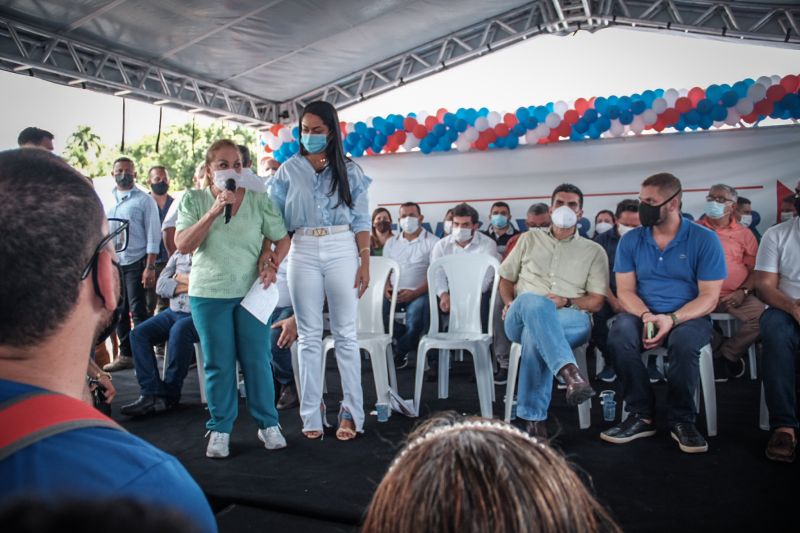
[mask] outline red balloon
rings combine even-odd
[[[777,102],[781,100],[785,96],[787,92],[785,88],[781,85],[773,85],[767,89],[766,98],[771,102]]]
[[[406,117],[403,122],[404,129],[409,132],[412,132],[418,124],[416,118],[412,117]]]
[[[490,144],[496,141],[497,137],[497,132],[496,134],[495,130],[490,128],[490,129],[485,130],[483,133]]]
[[[441,108],[437,111],[436,118],[437,116],[439,122],[442,122],[444,117],[444,115],[448,113],[447,109],[443,108]]]
[[[755,111],[747,115],[742,116],[741,118],[746,122],[751,124],[756,122],[758,120],[759,114],[757,111]]]
[[[685,97],[681,97],[677,99],[675,105],[675,109],[680,113],[686,113],[693,108],[692,102],[689,98]]]
[[[474,147],[479,150],[484,151],[488,148],[488,142],[484,139],[480,138],[472,144]]]
[[[272,152],[272,150],[268,145],[264,145],[264,148],[265,152],[270,153]]]
[[[562,123],[558,126],[557,130],[560,137],[569,137],[571,133],[572,128],[571,127],[566,121],[562,121]]]
[[[559,139],[559,128],[554,128],[556,129],[552,129],[548,137],[549,140],[553,142],[557,142]]]
[[[689,99],[694,106],[696,106],[698,102],[704,98],[705,94],[704,90],[699,87],[694,87],[689,91],[688,96]]]
[[[571,109],[566,111],[564,115],[564,122],[570,125],[574,125],[578,121],[580,117],[579,116],[578,111]]]
[[[664,123],[660,117],[653,126],[653,129],[658,132],[662,132],[665,128],[666,127]]]
[[[386,152],[392,152],[396,151],[399,147],[399,146],[396,142],[396,140],[390,137],[387,141],[385,148]]]
[[[395,132],[394,136],[396,141],[398,145],[402,145],[407,139],[407,135],[405,131],[400,130],[396,132]]]
[[[588,105],[589,103],[589,108],[594,108],[595,102],[595,101],[597,97],[591,97],[589,100]]]
[[[426,127],[428,131],[432,130],[434,126],[436,126],[439,122],[435,116],[430,116],[426,118],[425,123],[425,127]]]
[[[518,122],[518,121],[515,115],[510,113],[506,113],[503,118],[503,122],[509,129],[514,127]]]
[[[272,134],[277,136],[279,131],[282,127],[282,124],[278,123],[276,123],[271,126],[269,130]]]
[[[782,78],[780,84],[785,89],[787,93],[791,93],[796,91],[800,85],[800,77],[791,74]]]
[[[537,144],[547,144],[551,142],[551,141],[549,137],[542,137],[544,138],[540,138],[537,142]]]
[[[589,110],[589,102],[584,98],[578,98],[575,102],[575,108],[580,115],[583,115],[588,108]]]
[[[500,123],[495,126],[494,131],[497,137],[504,137],[508,136],[510,131],[508,126],[504,123]]]
[[[413,129],[413,135],[419,139],[421,139],[425,137],[428,133],[428,131],[425,126],[421,125],[422,124],[417,124]]]
[[[757,114],[766,116],[771,114],[774,109],[774,104],[769,100],[765,99],[755,104],[754,109]]]
[[[365,154],[370,156],[375,155],[375,153],[372,149],[371,147],[368,147]]]

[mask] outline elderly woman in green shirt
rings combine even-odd
[[[194,254],[189,286],[193,317],[205,357],[206,389],[210,419],[206,425],[211,435],[206,452],[207,457],[223,458],[229,455],[229,441],[238,406],[236,364],[238,360],[244,375],[248,410],[259,426],[257,436],[267,449],[279,449],[287,445],[280,431],[275,404],[268,325],[262,323],[239,304],[258,277],[267,286],[274,281],[278,266],[288,252],[289,240],[280,212],[265,193],[251,191],[240,185],[234,191],[226,190],[229,179],[238,184],[241,171],[241,155],[236,144],[228,140],[219,140],[212,144],[206,155],[206,188],[186,191],[179,207],[175,241],[179,251]],[[226,222],[223,214],[227,205],[232,207],[230,221]]]

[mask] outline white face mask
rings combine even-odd
[[[452,221],[444,221],[443,226],[443,228],[444,234],[448,235],[451,234],[452,230]]]
[[[789,211],[785,212],[781,212],[780,217],[781,222],[784,222],[790,220],[794,217],[793,213]]]
[[[549,226],[543,226],[541,227],[537,227],[529,228],[530,231],[547,232],[549,231]]]
[[[465,227],[460,227],[455,229],[451,232],[456,242],[463,243],[461,242],[469,241],[472,237],[472,229]]]
[[[601,234],[605,233],[613,228],[613,224],[606,222],[601,222],[596,224],[595,229],[595,230],[597,234]]]
[[[552,224],[561,229],[568,229],[577,225],[577,215],[573,210],[566,206],[561,206],[553,211],[551,215]]]
[[[627,226],[622,224],[617,224],[617,229],[621,237],[623,235],[636,228],[632,226]]]
[[[240,175],[233,169],[226,169],[224,170],[220,170],[214,171],[213,184],[221,191],[227,190],[226,187],[226,183],[228,179],[233,179],[235,184],[237,188],[239,187]]]
[[[416,217],[412,217],[404,217],[399,220],[399,224],[401,229],[406,233],[415,233],[419,228],[419,221]]]
[[[752,215],[748,214],[744,215],[741,216],[740,224],[744,226],[749,228],[752,223]]]

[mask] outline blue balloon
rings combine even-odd
[[[686,127],[686,123],[682,114],[678,121],[674,126],[675,130],[683,131]]]
[[[591,109],[587,109],[582,118],[588,123],[590,124],[596,121],[598,117],[598,112],[600,111],[595,109],[589,108]],[[595,105],[597,102],[596,100]]]
[[[404,129],[404,118],[402,115],[396,114],[393,119],[393,123],[395,127],[395,130],[400,130]]]
[[[573,133],[582,134],[586,133],[588,129],[589,125],[584,118],[580,118],[572,127]]]
[[[530,116],[526,119],[525,124],[525,128],[528,130],[532,130],[538,127],[539,122],[534,116]]]
[[[571,141],[580,141],[584,140],[584,136],[580,133],[575,130],[575,126],[573,124],[573,128],[571,132],[569,137]]]
[[[739,99],[738,93],[734,90],[728,90],[723,94],[721,99],[722,103],[725,107],[731,107],[735,105]]]
[[[655,100],[656,96],[654,91],[648,89],[643,92],[641,97],[642,99],[645,103],[648,108],[652,106],[653,101]]]
[[[394,133],[396,129],[393,123],[389,121],[386,121],[382,126],[381,131],[384,135],[388,136]]]
[[[697,103],[696,109],[700,114],[705,115],[710,114],[713,108],[715,102],[720,99],[716,99],[712,100],[708,98],[704,98]]]
[[[626,110],[619,114],[620,115],[619,119],[620,123],[624,125],[628,125],[632,123],[634,116],[633,118],[633,113],[630,111]]]
[[[509,138],[508,136],[506,143],[506,147],[511,150],[515,149],[518,147],[519,143],[519,138],[515,136],[510,136]]]
[[[519,122],[524,122],[529,117],[529,113],[527,108],[525,107],[521,107],[516,110],[515,115],[517,118]]]
[[[414,112],[409,112],[407,116],[409,117],[416,118],[417,116],[418,115]]]
[[[638,100],[631,103],[631,109],[634,115],[638,115],[642,114],[645,110],[646,106],[645,102],[641,100]]]
[[[453,127],[457,118],[454,114],[450,113],[446,113],[443,118],[443,123],[448,127]]]
[[[781,102],[783,106],[787,109],[792,110],[796,108],[800,107],[800,96],[794,93],[790,93],[785,95]]]
[[[347,135],[346,138],[347,141],[352,144],[357,143],[361,136],[357,133],[353,132]]]
[[[693,109],[683,115],[685,123],[689,126],[693,126],[699,124],[701,115],[697,109]]]
[[[495,146],[501,148],[506,146],[507,137],[499,137],[494,141]]]
[[[292,130],[292,135],[294,139],[298,139],[300,138],[300,134],[299,129],[298,127],[294,127]]]
[[[489,112],[488,108],[484,107],[483,107],[478,110],[478,115],[484,117],[486,117],[489,113]]]
[[[607,131],[611,125],[610,119],[606,116],[602,116],[598,118],[595,124],[596,128],[601,132]],[[630,113],[627,110],[626,113]]]
[[[526,132],[526,126],[521,123],[517,123],[511,130],[513,136],[518,137],[523,136]]]
[[[705,92],[706,98],[712,101],[713,104],[719,101],[721,97],[723,92],[722,88],[719,85],[713,84],[707,88]]]
[[[550,113],[554,112],[554,104],[553,102],[548,102],[545,106],[547,109],[549,114]]]
[[[365,137],[371,142],[374,138],[377,132],[375,128],[373,127],[368,127],[366,131]]]
[[[375,140],[371,146],[371,147],[374,153],[380,153],[385,145],[378,143],[377,139],[376,142]]]
[[[618,106],[622,109],[631,109],[632,101],[630,97],[626,96],[621,96],[619,100]]]
[[[606,109],[608,105],[608,100],[603,97],[599,97],[595,99],[594,108],[597,113],[605,113]],[[584,115],[588,114],[590,110],[588,110]],[[594,120],[590,120],[591,123]]]
[[[800,106],[791,109],[791,118],[794,119],[800,119]]]
[[[754,80],[750,78],[746,78],[745,80],[742,80],[745,84],[749,90],[749,87],[755,84],[755,80]]]
[[[455,129],[459,132],[463,132],[468,128],[468,124],[466,120],[462,118],[460,118],[456,120],[455,125]]]
[[[432,130],[432,132],[436,137],[440,137],[444,135],[445,134],[447,130],[445,125],[440,123],[441,124],[436,124]]]
[[[707,130],[708,129],[713,125],[713,120],[711,116],[712,115],[702,115],[699,124],[700,127]]]
[[[421,152],[424,154],[428,154],[432,152],[433,148],[434,147],[428,144],[427,143],[423,145],[421,142],[419,146]]]
[[[361,141],[360,139],[356,148],[361,152],[365,152],[370,145],[366,138],[362,138]]]
[[[358,158],[362,157],[364,152],[365,151],[357,147],[350,151],[351,156]]]
[[[620,113],[620,109],[618,106],[614,105],[609,105],[606,110],[606,111],[605,115],[609,117],[611,119],[615,119],[619,118]]]
[[[292,155],[298,152],[300,148],[299,142],[295,141],[291,141],[293,142],[288,143],[288,149],[290,150],[291,154]]]
[[[451,146],[452,142],[449,137],[445,135],[440,138],[437,143],[437,147],[441,150],[446,151]]]
[[[365,135],[367,131],[367,126],[364,122],[358,121],[360,122],[356,122],[354,127],[356,132],[362,135]]]
[[[539,123],[540,123],[544,122],[549,112],[545,106],[539,106],[535,108],[534,116]]]
[[[656,98],[660,98],[664,96],[665,92],[665,91],[663,88],[659,88],[654,91],[655,95]]]
[[[451,143],[455,142],[458,138],[458,131],[455,129],[451,129],[446,132],[446,134],[442,137],[447,139]]]
[[[468,124],[473,125],[475,121],[478,117],[478,111],[473,108],[469,108],[466,112],[466,119],[468,123]]]
[[[374,117],[373,120],[373,126],[376,130],[381,129],[385,121],[382,117]]]
[[[599,139],[601,134],[601,132],[594,126],[596,125],[591,125],[588,131],[588,134],[591,139]]]
[[[728,111],[726,107],[719,105],[713,107],[711,114],[711,117],[713,120],[718,122],[723,121],[727,118]]]
[[[611,106],[615,106],[622,107],[620,102],[620,98],[616,95],[612,95],[607,98],[608,105]]]

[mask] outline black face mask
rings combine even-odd
[[[123,174],[115,175],[115,181],[119,187],[126,188],[130,187],[133,183],[133,175],[125,173]]]
[[[167,193],[169,187],[168,183],[164,182],[158,182],[151,185],[151,189],[154,194],[161,196]]]
[[[682,191],[679,188],[673,195],[660,204],[656,205],[650,205],[643,202],[640,202],[638,209],[641,225],[645,227],[651,227],[656,225],[661,222],[660,218],[661,208],[677,196]]]
[[[375,229],[380,233],[384,233],[388,232],[391,228],[391,226],[390,222],[386,221],[380,221],[375,223]]]
[[[95,340],[94,346],[103,343],[111,334],[115,330],[121,319],[123,305],[124,303],[121,284],[123,279],[121,266],[117,262],[113,262],[118,272],[120,283],[120,290],[116,307],[112,313],[107,324],[99,331]],[[95,267],[93,270],[93,283],[95,292],[105,306],[105,299],[100,291]]]

